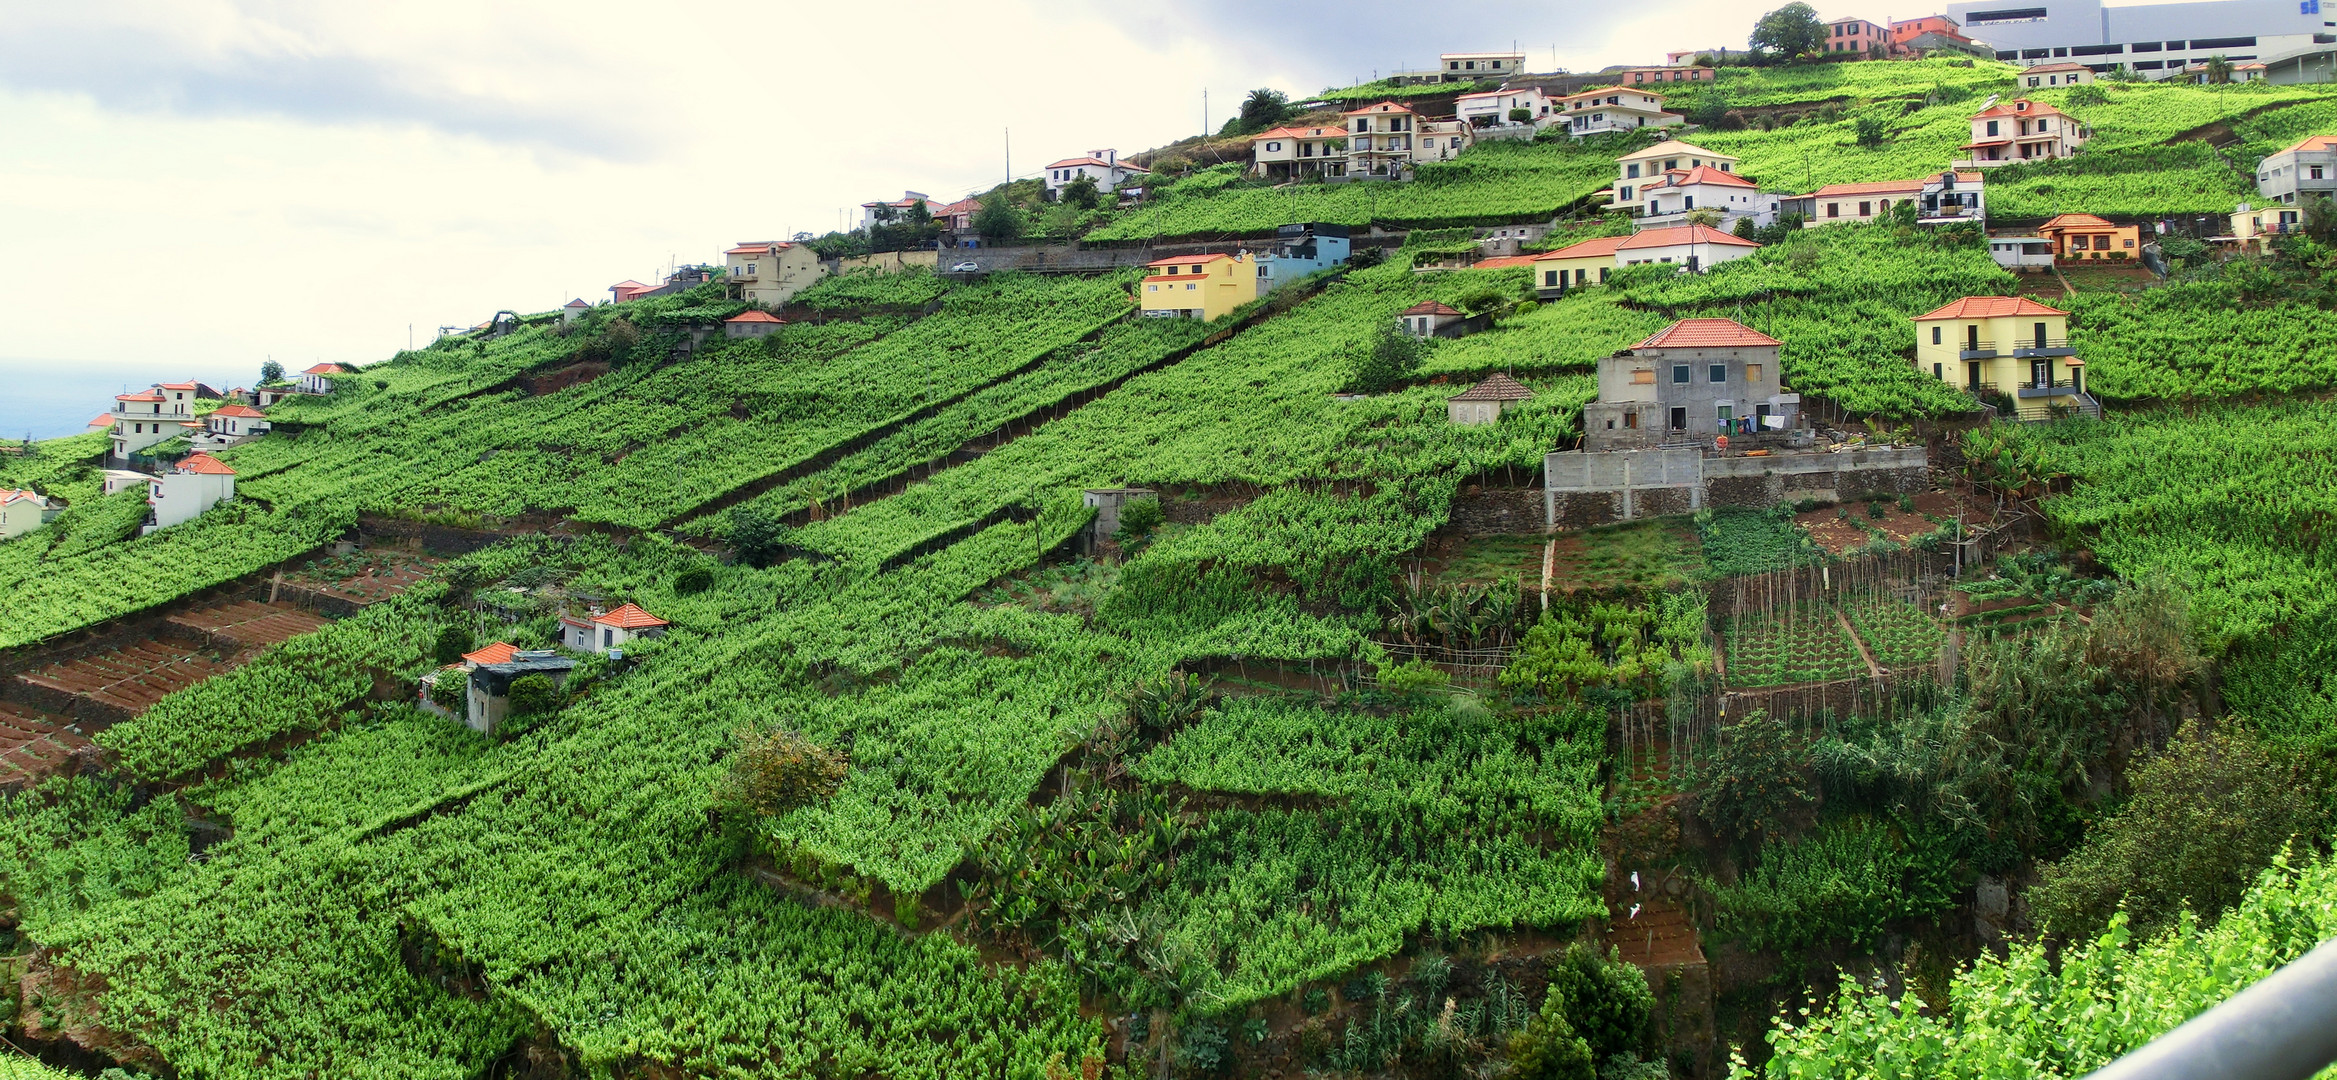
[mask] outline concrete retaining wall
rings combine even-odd
[[[1824,498],[1842,501],[1926,491],[1930,484],[1927,454],[1922,448],[1880,448],[1867,450],[1795,452],[1756,457],[1708,457],[1695,449],[1552,453],[1545,458],[1545,523],[1550,527],[1580,527],[1633,518],[1692,512],[1707,506],[1761,508],[1803,498]]]

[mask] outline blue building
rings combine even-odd
[[[1348,226],[1323,223],[1304,223],[1280,225],[1273,249],[1255,255],[1256,274],[1260,280],[1259,294],[1264,295],[1321,270],[1347,263],[1351,253],[1350,231]]]

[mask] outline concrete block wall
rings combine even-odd
[[[1545,522],[1551,527],[1574,527],[1642,517],[1689,513],[1706,506],[1762,508],[1809,497],[1846,501],[1919,492],[1930,487],[1928,460],[1923,448],[1894,448],[1823,453],[1799,453],[1752,457],[1704,457],[1698,450],[1660,450],[1553,453],[1545,458]]]

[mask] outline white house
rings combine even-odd
[[[931,203],[929,197],[923,193],[912,191],[905,191],[902,199],[889,202],[874,202],[862,204],[863,216],[856,231],[865,231],[879,224],[887,224],[903,217],[919,202]],[[620,303],[625,298],[620,296]]]
[[[1706,226],[1689,224],[1646,229],[1626,240],[1616,248],[1616,263],[1623,267],[1654,263],[1683,265],[1692,273],[1748,255],[1762,245]]]
[[[1086,156],[1061,160],[1047,166],[1044,180],[1047,197],[1051,200],[1058,198],[1064,186],[1083,176],[1092,180],[1100,193],[1113,193],[1137,171],[1117,163],[1116,149],[1090,150]]]
[[[1992,258],[2002,267],[2016,272],[2049,271],[2053,265],[2053,242],[2045,237],[2030,235],[1990,236],[1989,243]]]
[[[332,376],[355,374],[354,369],[339,363],[319,363],[303,371],[297,381],[301,392],[309,394],[330,394],[333,389]]]
[[[1390,101],[1343,113],[1348,139],[1346,176],[1355,177],[1375,177],[1407,180],[1411,175],[1418,119],[1412,108]]]
[[[1642,213],[1645,208],[1645,189],[1649,183],[1662,180],[1668,172],[1709,166],[1723,173],[1733,173],[1740,159],[1676,140],[1666,140],[1655,145],[1617,158],[1618,174],[1611,208]]]
[[[723,327],[726,338],[733,339],[767,337],[787,324],[784,319],[759,310],[749,310],[724,321]]]
[[[50,507],[47,498],[31,490],[0,489],[0,540],[11,538],[36,529],[48,519]]]
[[[1503,373],[1493,373],[1481,382],[1448,399],[1448,422],[1457,426],[1479,426],[1497,423],[1502,415],[1518,407],[1534,396],[1532,391]]]
[[[207,453],[195,453],[180,461],[170,471],[149,479],[149,516],[142,532],[148,533],[191,520],[220,502],[233,500],[235,475],[232,469]]]
[[[1651,126],[1664,128],[1685,123],[1683,116],[1663,111],[1664,96],[1651,91],[1613,87],[1605,87],[1561,98],[1553,104],[1554,112],[1562,116],[1570,134],[1580,136],[1616,131],[1628,131]]]
[[[225,444],[264,434],[269,428],[265,412],[240,404],[223,405],[203,418],[204,433],[214,443]]]
[[[1504,89],[1460,95],[1455,102],[1455,111],[1458,118],[1474,127],[1487,127],[1523,123],[1539,125],[1549,120],[1554,108],[1539,86],[1527,85],[1516,89]],[[1514,112],[1522,109],[1529,115],[1522,121],[1515,118]]]
[[[1678,223],[1692,210],[1713,210],[1721,213],[1720,228],[1732,229],[1738,220],[1751,218],[1756,226],[1767,226],[1775,222],[1781,199],[1778,194],[1761,192],[1755,184],[1741,176],[1709,166],[1699,166],[1694,169],[1669,171],[1642,189],[1646,204],[1643,219],[1648,227]]]
[[[1252,136],[1253,174],[1276,179],[1288,179],[1311,175],[1336,176],[1345,174],[1347,131],[1342,127],[1278,127]]]
[[[1955,169],[1986,168],[2012,163],[2072,156],[2090,133],[2072,118],[2048,104],[2018,97],[2010,101],[1991,104],[1970,119],[1972,141],[1961,148],[1971,153],[1971,159],[1953,162]]]
[[[1440,302],[1428,301],[1413,306],[1400,313],[1398,319],[1401,330],[1412,337],[1423,339],[1441,336],[1439,332],[1465,321],[1467,317],[1463,313]]]
[[[1470,124],[1457,118],[1423,119],[1418,124],[1418,142],[1414,154],[1414,162],[1449,161],[1476,141],[1476,132]]]
[[[592,305],[579,298],[570,301],[560,309],[561,324],[565,326],[573,323],[585,313],[589,311]]]
[[[586,617],[562,616],[563,646],[574,650],[605,654],[638,639],[653,639],[662,636],[670,624],[632,603],[626,603],[609,612],[594,611]]]

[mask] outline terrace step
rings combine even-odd
[[[171,644],[147,641],[16,675],[18,681],[27,686],[85,699],[134,715],[145,710],[163,697],[229,670],[229,666],[211,657]]]
[[[92,743],[73,730],[70,720],[16,702],[0,701],[0,793],[17,792],[53,775],[72,772],[77,759],[89,756]]]
[[[172,624],[223,639],[241,649],[255,649],[273,645],[323,627],[327,621],[309,612],[284,604],[273,604],[244,600],[172,615],[167,620]]]

